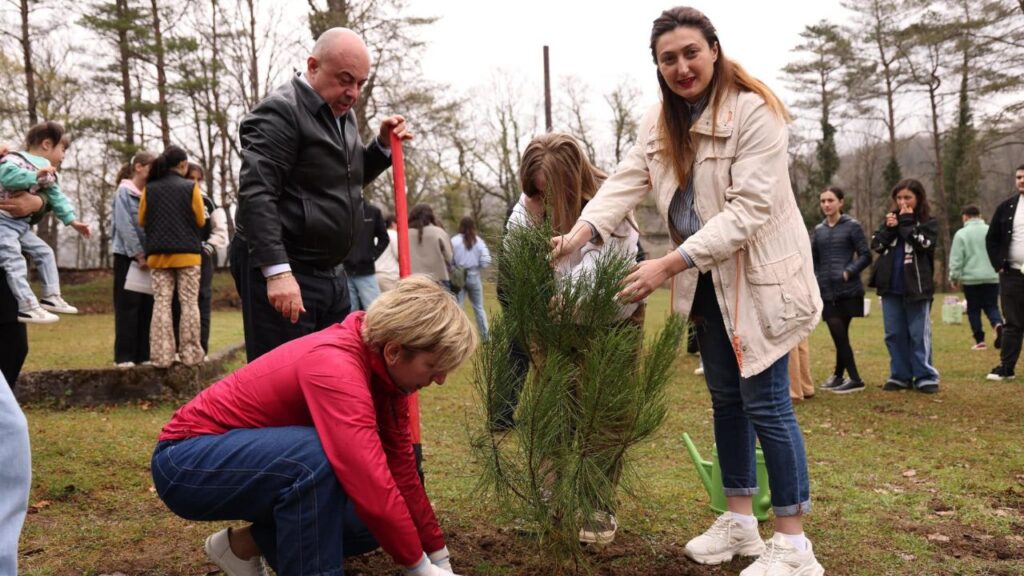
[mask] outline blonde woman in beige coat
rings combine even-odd
[[[714,411],[714,429],[729,511],[720,516],[706,532],[687,543],[686,555],[700,563],[717,565],[738,555],[759,557],[741,576],[785,575],[818,576],[825,573],[803,532],[802,515],[810,509],[810,494],[804,443],[788,394],[787,353],[810,333],[819,317],[822,304],[813,272],[810,243],[788,179],[786,109],[771,90],[725,56],[712,23],[696,9],[680,7],[665,11],[654,23],[650,42],[663,99],[643,117],[635,145],[584,210],[570,233],[552,239],[553,257],[572,253],[595,235],[606,237],[631,209],[652,193],[678,247],[663,257],[642,262],[626,280],[620,298],[640,300],[671,278],[674,311],[694,321]],[[752,495],[765,488],[757,486],[754,448],[758,439],[763,449],[770,483],[776,534],[762,543],[752,511]]]

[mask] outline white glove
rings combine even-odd
[[[428,554],[429,559],[433,565],[448,571],[453,573],[453,571],[450,561],[450,555],[446,546],[443,548]]]
[[[422,558],[417,565],[410,567],[406,567],[405,572],[406,576],[456,576],[451,571],[438,567],[431,563],[429,558],[425,552]]]

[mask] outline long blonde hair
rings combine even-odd
[[[520,182],[523,192],[530,197],[546,193],[545,199],[552,206],[552,226],[558,234],[567,234],[580,216],[584,202],[592,199],[607,175],[591,163],[577,140],[568,134],[548,133],[536,137],[528,145],[523,154],[520,166]],[[536,185],[537,175],[543,176],[545,190],[540,190]]]
[[[664,34],[681,27],[689,27],[699,31],[712,49],[718,46],[718,55],[709,89],[714,98],[710,102],[712,118],[717,118],[720,107],[730,89],[757,93],[774,112],[788,123],[791,117],[782,102],[764,83],[750,75],[743,67],[725,56],[715,28],[706,15],[692,7],[681,6],[664,11],[653,23],[650,41],[650,47],[654,63],[658,64],[656,49],[658,39]],[[684,99],[673,92],[659,70],[657,76],[662,95],[662,104],[660,130],[663,137],[667,138],[669,145],[661,150],[663,162],[673,167],[681,186],[686,184],[695,153],[694,145],[690,131],[691,123],[689,107]],[[712,132],[717,127],[713,121]]]

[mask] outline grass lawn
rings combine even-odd
[[[853,322],[852,338],[867,391],[843,397],[822,392],[796,407],[807,443],[814,510],[807,520],[807,533],[829,575],[1022,575],[1024,564],[1024,382],[986,383],[984,376],[997,362],[997,350],[973,352],[967,325],[941,325],[938,307],[934,310],[935,362],[942,374],[941,394],[885,393],[879,387],[889,370],[877,300],[871,316]],[[186,522],[167,512],[151,489],[148,460],[158,431],[174,410],[172,405],[137,405],[62,411],[28,408],[34,463],[32,509],[23,532],[20,561],[22,574],[205,574],[216,570],[201,551],[204,537],[224,525]],[[639,495],[626,500],[619,514],[620,531],[615,544],[593,553],[598,574],[735,575],[747,565],[740,560],[720,567],[699,567],[682,558],[682,545],[713,521],[707,498],[679,437],[686,430],[706,453],[711,447],[711,410],[703,378],[693,375],[697,359],[681,353],[670,395],[672,411],[660,433],[636,452],[637,473],[643,481]],[[476,490],[477,468],[469,455],[467,427],[473,426],[474,402],[468,365],[421,395],[427,487],[448,537],[456,570],[466,575],[550,575],[531,542],[513,528],[515,521]],[[107,364],[112,346],[112,317],[104,314],[63,320],[54,327],[30,327],[31,347],[28,369]],[[831,371],[834,349],[823,324],[811,338],[812,372],[819,382]],[[226,309],[214,316],[215,338],[225,344],[240,340],[240,316]],[[350,574],[395,574],[391,562],[380,553],[351,563]],[[650,330],[667,314],[667,291],[656,292],[647,310]]]

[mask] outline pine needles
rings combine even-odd
[[[550,228],[514,228],[506,235],[499,264],[500,281],[505,302],[503,314],[493,319],[489,341],[484,344],[474,363],[474,384],[482,407],[481,428],[473,437],[473,450],[483,469],[479,489],[495,495],[503,506],[512,510],[535,531],[540,549],[549,556],[554,570],[578,571],[587,565],[579,539],[580,528],[596,512],[616,512],[618,491],[630,487],[628,449],[655,433],[667,414],[664,391],[682,336],[684,321],[674,316],[645,347],[642,325],[621,318],[615,295],[634,262],[611,251],[601,256],[596,266],[571,282],[558,280],[547,259]],[[516,340],[529,355],[529,374],[524,384],[520,382],[508,349]],[[504,408],[518,400],[514,428],[498,427]]]

